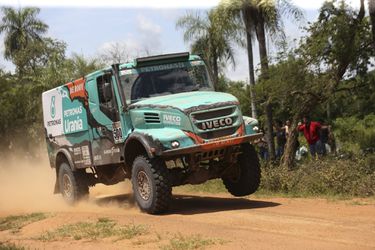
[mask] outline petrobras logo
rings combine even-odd
[[[54,95],[52,96],[51,97],[50,112],[51,118],[54,119],[56,115],[56,111],[55,100],[56,99]]]
[[[201,123],[201,129],[204,130],[218,128],[222,127],[231,126],[233,123],[233,119],[229,117],[225,118],[223,118],[209,121],[205,121]]]

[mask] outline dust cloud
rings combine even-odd
[[[8,156],[6,160],[3,157],[0,161],[0,212],[8,212],[16,213],[40,211],[47,212],[72,211],[76,210],[83,211],[97,211],[98,209],[109,208],[121,209],[134,207],[134,203],[132,198],[130,180],[111,186],[107,186],[100,184],[90,188],[90,196],[88,200],[80,202],[74,206],[70,206],[66,204],[60,194],[53,194],[56,177],[55,170],[50,167],[46,151],[42,152],[39,160],[28,158],[22,154]]]

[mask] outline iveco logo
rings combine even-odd
[[[206,121],[201,124],[201,129],[205,130],[209,129],[222,127],[229,126],[233,124],[233,122],[232,118],[228,117],[226,118],[224,118],[210,121]]]

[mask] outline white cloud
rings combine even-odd
[[[161,33],[161,27],[145,17],[144,15],[138,15],[137,18],[138,27],[137,27],[140,32],[153,35],[157,35]]]

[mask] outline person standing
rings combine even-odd
[[[308,142],[309,146],[310,153],[312,157],[315,157],[316,155],[321,153],[321,144],[319,134],[319,132],[322,127],[320,123],[319,122],[311,121],[309,117],[304,115],[303,120],[303,125],[299,122],[297,127],[298,131],[299,131],[303,132],[307,142]]]

